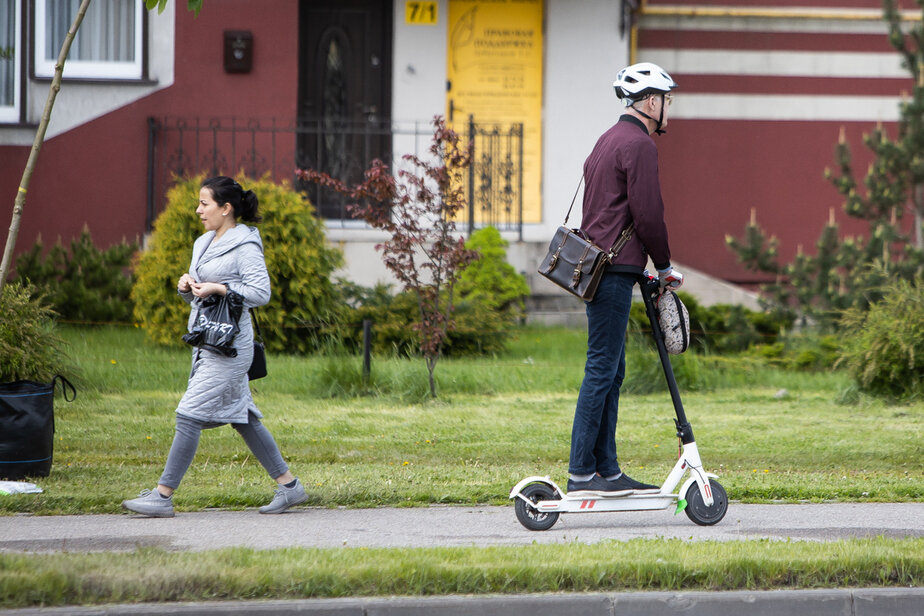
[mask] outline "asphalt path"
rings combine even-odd
[[[13,515],[0,517],[0,552],[64,552],[130,551],[140,547],[156,547],[173,551],[198,551],[232,547],[267,549],[291,547],[414,547],[549,544],[571,542],[595,543],[605,540],[627,540],[635,538],[671,538],[722,541],[758,539],[826,541],[849,538],[882,536],[899,538],[924,536],[924,503],[777,504],[773,506],[731,503],[724,519],[714,526],[700,527],[691,522],[685,514],[673,515],[673,511],[563,514],[552,529],[538,532],[525,529],[516,519],[513,506],[437,506],[413,508],[345,509],[295,508],[282,515],[260,515],[256,510],[179,512],[174,518],[154,519],[129,514],[62,516]]]

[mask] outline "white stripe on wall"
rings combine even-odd
[[[847,20],[804,18],[721,17],[707,16],[698,16],[694,18],[686,16],[673,16],[643,15],[640,20],[640,29],[645,30],[686,30],[709,31],[735,31],[801,33],[868,34],[888,35],[888,28],[880,14],[868,20]]]
[[[900,97],[854,96],[767,95],[749,94],[683,94],[678,91],[675,96],[673,105],[670,111],[670,118],[679,119],[804,121],[829,121],[890,122],[899,120]]]
[[[860,78],[910,78],[908,71],[901,66],[901,58],[898,53],[850,52],[817,52],[663,49],[650,48],[638,50],[639,61],[652,62],[663,67],[671,74],[702,74],[727,75]]]

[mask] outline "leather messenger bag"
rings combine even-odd
[[[562,226],[558,228],[549,246],[548,252],[541,263],[538,272],[564,290],[586,301],[592,300],[606,267],[632,237],[634,226],[631,221],[623,231],[609,251],[605,251],[589,240],[581,229],[572,229],[567,227],[567,222],[581,185],[580,181]]]

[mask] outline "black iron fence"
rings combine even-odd
[[[432,127],[425,123],[332,121],[328,119],[306,120],[287,125],[264,119],[149,117],[146,226],[148,231],[166,200],[166,193],[175,178],[201,173],[233,175],[241,172],[256,178],[267,176],[278,182],[288,182],[306,194],[318,213],[331,224],[345,224],[351,220],[342,197],[313,184],[301,184],[294,173],[299,168],[312,168],[323,171],[348,183],[357,183],[374,158],[378,158],[393,168],[393,155],[414,154],[424,159],[432,140]],[[481,125],[470,118],[466,135],[474,143],[474,161],[465,180],[468,206],[463,223],[469,234],[475,229],[490,225],[522,235],[523,125]]]
[[[522,241],[523,199],[523,123],[518,123],[506,126],[494,125],[477,125],[470,115],[468,133],[470,141],[474,144],[473,163],[469,170],[467,195],[469,211],[467,219],[469,236],[476,226],[493,226],[499,229],[515,229]]]

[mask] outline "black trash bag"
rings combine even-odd
[[[0,384],[0,479],[16,480],[32,476],[48,476],[52,465],[55,426],[53,404],[55,384],[60,380],[66,401],[73,401],[76,396],[76,389],[64,376],[56,375],[50,384],[23,380]]]
[[[183,340],[194,347],[206,349],[230,357],[237,357],[237,350],[233,347],[234,340],[239,330],[239,321],[243,307],[243,296],[230,290],[225,295],[213,294],[201,300],[200,306],[192,332],[183,335]]]

